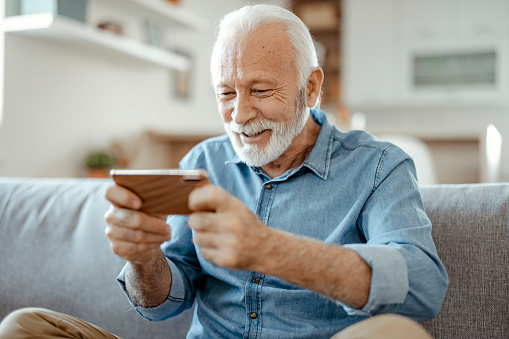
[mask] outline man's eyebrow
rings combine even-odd
[[[263,77],[261,78],[257,78],[252,80],[247,83],[250,85],[262,83],[265,84],[274,84],[277,82],[276,79],[274,79],[270,77]]]
[[[247,86],[250,86],[258,84],[264,84],[275,85],[277,82],[277,80],[270,77],[264,77],[260,78],[256,78],[251,80],[247,82]],[[224,82],[220,82],[217,84],[217,88],[225,88],[225,87],[229,88],[233,87],[228,84],[229,83]]]
[[[218,83],[216,87],[218,88],[225,87],[231,87],[229,86],[225,83],[223,82],[219,82],[221,83]]]

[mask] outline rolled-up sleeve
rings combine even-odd
[[[380,161],[372,192],[365,204],[358,220],[358,225],[366,238],[367,243],[344,245],[355,251],[372,269],[372,275],[368,303],[361,309],[355,309],[345,306],[345,310],[350,314],[361,315],[373,315],[383,313],[396,313],[405,315],[419,321],[428,320],[437,315],[442,305],[448,285],[448,278],[445,268],[439,258],[431,234],[432,225],[425,212],[416,177],[413,161],[398,148],[390,148],[392,154],[386,152]]]
[[[185,299],[185,291],[182,274],[175,264],[168,259],[166,259],[170,269],[172,279],[170,292],[166,300],[161,304],[155,307],[147,308],[136,305],[134,303],[127,292],[125,281],[125,275],[126,265],[118,275],[117,280],[122,290],[127,297],[133,308],[143,317],[151,321],[161,321],[178,314],[182,312],[183,302]]]
[[[398,303],[403,303],[409,291],[409,286],[407,264],[405,258],[395,249],[389,246],[377,245],[365,246],[367,245],[357,245],[353,244],[344,246],[354,250],[372,269],[372,273],[369,298],[367,303],[361,310],[345,306],[345,310],[352,315],[370,315],[375,313],[383,305]]]

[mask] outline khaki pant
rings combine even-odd
[[[80,319],[64,314],[40,308],[24,308],[9,314],[0,324],[0,339],[35,338],[39,339],[60,338],[97,338],[116,339],[120,338],[99,327],[95,326]],[[380,315],[362,321],[347,328],[332,337],[332,339],[368,339],[372,338],[381,339],[431,339],[430,335],[416,322],[405,317],[397,315]]]

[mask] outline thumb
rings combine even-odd
[[[188,200],[188,207],[193,211],[197,212],[201,211],[203,212],[207,211],[218,212],[225,210],[229,205],[229,200],[233,197],[227,192],[221,188],[217,186],[211,184],[207,184],[194,189],[190,194]]]

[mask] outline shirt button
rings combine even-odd
[[[252,281],[256,284],[258,284],[260,281],[260,279],[258,278],[254,278]]]
[[[268,190],[272,189],[272,184],[268,183],[265,185],[266,190],[267,189]]]
[[[250,318],[252,319],[256,319],[257,317],[257,313],[253,312],[250,314]]]

